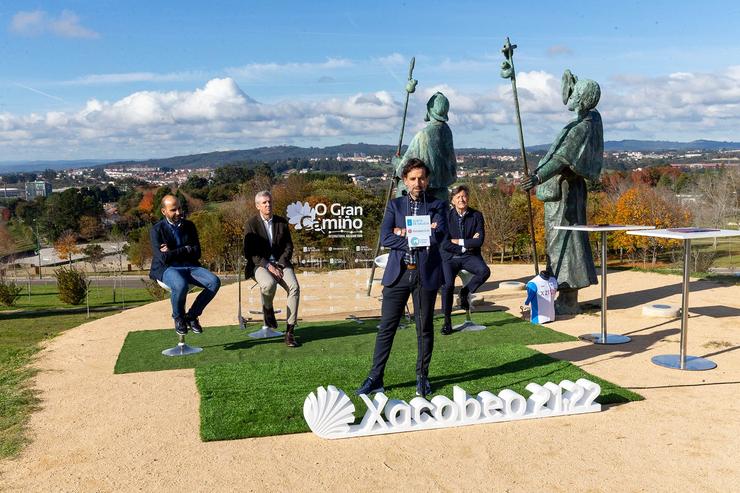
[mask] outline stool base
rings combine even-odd
[[[261,329],[256,331],[249,334],[249,337],[257,339],[268,338],[281,337],[285,336],[283,332],[276,331],[264,325]]]
[[[199,353],[203,351],[203,348],[199,347],[193,347],[181,342],[175,347],[163,350],[162,354],[166,356],[182,356]]]

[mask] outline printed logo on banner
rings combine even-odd
[[[363,206],[348,206],[337,203],[328,204],[320,202],[313,207],[307,202],[297,201],[288,205],[287,210],[288,223],[293,225],[296,230],[314,231],[332,238],[361,238],[363,234]]]

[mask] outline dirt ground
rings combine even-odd
[[[168,300],[79,326],[50,341],[35,363],[41,371],[35,379],[42,403],[29,422],[32,441],[19,458],[0,462],[0,489],[7,491],[373,491],[405,489],[440,491],[484,489],[492,491],[733,491],[740,482],[740,398],[740,288],[701,281],[691,281],[688,354],[710,357],[719,367],[705,372],[676,371],[656,366],[649,361],[653,355],[679,352],[679,320],[642,317],[642,305],[659,301],[681,306],[681,277],[626,271],[609,273],[609,332],[631,335],[631,343],[615,346],[597,346],[581,341],[534,346],[539,351],[573,362],[587,371],[643,394],[645,401],[612,406],[599,413],[326,442],[311,434],[204,443],[199,440],[199,400],[192,369],[120,375],[112,374],[116,358],[128,331],[170,327]],[[363,296],[367,271],[301,276],[303,316],[313,319],[343,318],[349,314],[378,314],[379,301]],[[493,274],[483,293],[485,300],[518,315],[523,293],[496,289],[500,280],[528,280],[531,266],[492,265]],[[206,325],[235,324],[237,285],[224,286],[201,320]],[[600,330],[597,312],[555,321],[550,327],[575,336]],[[244,306],[258,307],[257,290],[245,286]],[[599,285],[581,292],[580,301],[599,301]]]

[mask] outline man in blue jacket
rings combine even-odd
[[[427,197],[425,192],[429,182],[429,169],[421,159],[412,158],[403,166],[402,175],[408,194],[391,200],[386,208],[381,227],[381,244],[391,249],[383,277],[381,319],[375,345],[372,368],[368,377],[355,393],[368,394],[383,391],[383,379],[385,366],[389,356],[396,331],[410,294],[413,300],[418,346],[416,369],[417,395],[426,396],[432,393],[428,375],[433,347],[433,313],[437,292],[443,280],[439,245],[445,236],[447,204],[433,197]],[[431,227],[430,246],[410,248],[409,243],[415,239],[407,235],[407,221],[413,221],[412,216],[429,216]]]
[[[451,319],[452,303],[455,279],[459,272],[464,269],[474,275],[471,279],[460,291],[461,308],[465,310],[469,309],[469,294],[474,293],[490,276],[490,270],[483,259],[481,253],[481,248],[485,239],[484,216],[478,211],[468,206],[469,190],[464,184],[452,189],[451,196],[452,207],[447,214],[448,233],[442,244],[443,271],[445,284],[442,288],[442,306],[444,314],[444,324],[442,330],[442,335],[448,335],[452,333]]]
[[[200,264],[201,249],[196,228],[192,222],[184,219],[179,200],[174,195],[166,195],[161,202],[161,211],[164,217],[151,228],[150,239],[153,255],[149,277],[162,282],[171,289],[171,301],[176,332],[181,335],[185,335],[189,329],[198,334],[203,331],[198,319],[207,305],[215,296],[220,286],[220,279]],[[203,288],[194,301],[189,311],[185,310],[186,297],[190,283]]]

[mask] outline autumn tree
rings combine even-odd
[[[103,231],[102,224],[98,217],[87,215],[80,216],[79,225],[79,235],[84,239],[89,241],[101,235]]]
[[[201,261],[210,268],[215,265],[220,270],[224,263],[225,258],[226,240],[226,234],[221,215],[219,212],[214,212],[202,210],[190,216],[197,229],[201,248]]]
[[[691,221],[691,213],[683,207],[674,195],[665,191],[642,185],[632,188],[623,194],[616,203],[616,211],[614,219],[618,224],[651,225],[660,228],[667,228],[685,226],[689,225]],[[656,264],[658,251],[665,248],[678,246],[676,241],[660,238],[632,235],[621,233],[615,234],[613,246],[623,248],[632,253],[642,252],[643,264],[647,261],[648,256],[652,256],[652,265]]]
[[[503,264],[507,249],[511,245],[513,255],[513,244],[522,227],[522,218],[511,205],[511,196],[496,188],[489,188],[471,187],[471,205],[480,210],[485,219],[486,235],[483,251],[488,259],[492,259],[494,252],[500,252],[500,262]]]
[[[72,231],[67,230],[61,234],[61,235],[54,244],[54,249],[59,258],[67,258],[71,266],[72,261],[72,255],[80,253],[81,249],[77,244],[77,234]]]

